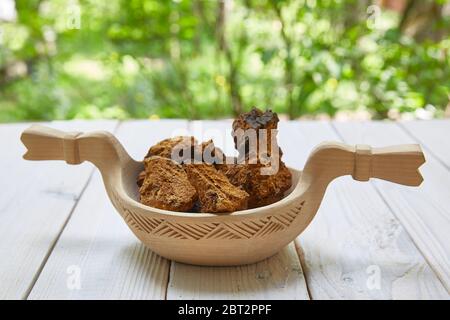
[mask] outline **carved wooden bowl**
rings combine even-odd
[[[134,234],[153,251],[169,259],[191,264],[218,266],[237,265],[253,263],[272,256],[298,236],[309,224],[317,212],[328,184],[335,178],[345,175],[352,175],[355,180],[366,181],[371,177],[378,178],[409,186],[419,186],[423,180],[417,169],[426,161],[419,145],[405,145],[383,148],[374,148],[364,145],[350,146],[335,142],[321,144],[311,153],[303,171],[290,169],[293,175],[293,186],[282,200],[267,206],[220,215],[203,213],[174,212],[146,206],[138,202],[138,189],[136,183],[136,177],[143,168],[142,163],[132,159],[114,136],[107,132],[77,133],[67,133],[45,127],[34,125],[23,132],[21,139],[28,150],[24,157],[28,160],[64,160],[70,164],[78,164],[84,161],[90,161],[100,169],[108,195],[113,204]]]

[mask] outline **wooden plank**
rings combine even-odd
[[[184,299],[188,300],[197,299],[308,299],[304,276],[293,243],[274,256],[259,263],[235,267],[201,267],[178,263],[172,263],[167,299]]]
[[[320,209],[310,226],[298,237],[297,242],[310,294],[312,299],[406,299],[447,298],[446,292],[442,285],[414,245],[407,233],[371,184],[353,181],[351,177],[340,177],[329,186]],[[287,163],[302,166],[313,147],[324,141],[336,141],[340,140],[328,123],[312,122],[293,122],[280,124],[280,137]]]
[[[379,180],[374,180],[373,183],[387,204],[405,228],[432,268],[436,273],[448,291],[450,291],[450,243],[449,239],[450,221],[450,172],[424,148],[425,156],[427,160],[420,170],[424,178],[423,184],[417,188],[404,187]],[[347,143],[366,143],[375,146],[381,146],[406,143],[415,143],[414,139],[394,123],[386,122],[371,122],[367,123],[335,123],[336,129]]]
[[[30,294],[29,299],[164,299],[169,267],[168,261],[156,255],[146,248],[136,239],[108,200],[101,178],[100,173],[96,172],[84,195],[80,200],[69,222]]]
[[[31,162],[21,159],[26,150],[19,139],[21,132],[31,124],[23,124],[0,125],[0,146],[2,153],[0,164],[2,171],[0,182],[0,217],[2,222],[0,226],[0,289],[0,299],[21,299],[26,297],[35,279],[53,246],[88,181],[93,169],[92,165],[87,163],[76,167],[70,167],[62,161],[56,162]],[[117,123],[116,121],[73,121],[71,122],[56,122],[49,124],[53,127],[68,131],[102,129],[113,131]]]
[[[110,203],[98,172],[96,172],[91,182],[79,202],[70,220],[61,236],[30,295],[29,299],[165,299],[169,270],[169,261],[160,257],[144,247],[132,233]],[[187,128],[187,122],[179,120],[169,121],[135,121],[122,123],[118,129],[117,136],[134,159],[142,159],[151,145],[164,138],[170,137],[177,129]],[[79,274],[79,286],[75,280]]]
[[[172,262],[170,278],[167,295],[167,299],[305,299],[309,298],[301,266],[294,246],[292,243],[276,255],[256,264],[234,267],[201,267]],[[216,145],[224,150],[227,155],[235,154],[234,145],[231,136],[231,121],[195,121],[190,123],[190,130],[199,141],[213,138]]]
[[[399,125],[403,127],[407,132],[425,146],[435,156],[445,165],[447,169],[450,169],[450,139],[447,138],[450,137],[450,120],[448,119],[442,120],[418,121],[410,121],[400,122]]]

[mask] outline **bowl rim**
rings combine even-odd
[[[268,205],[255,208],[236,211],[229,213],[206,213],[186,212],[182,212],[166,210],[153,207],[145,205],[132,198],[127,192],[123,192],[130,205],[138,208],[144,211],[144,214],[155,214],[155,213],[168,216],[174,216],[186,218],[196,218],[219,217],[225,217],[240,216],[251,215],[267,211],[278,207],[285,204],[289,203],[298,198],[299,195],[295,195],[295,190],[299,184],[302,173],[302,170],[293,168],[288,166],[288,168],[293,174],[297,175],[297,183],[292,185],[289,192],[285,197],[278,201]]]

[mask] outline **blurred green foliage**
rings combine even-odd
[[[376,118],[385,118],[400,113],[413,113],[418,110],[431,110],[435,116],[442,116],[449,102],[450,90],[450,38],[442,30],[450,30],[449,18],[443,14],[433,20],[432,31],[439,37],[418,39],[405,33],[401,26],[404,16],[400,13],[371,6],[371,1],[315,0],[253,0],[217,1],[193,0],[186,1],[130,0],[16,0],[17,18],[13,21],[0,21],[0,121],[68,119],[79,118],[145,118],[149,117],[198,118],[214,118],[230,116],[253,106],[268,107],[292,117],[325,114],[332,116],[339,111],[367,111]],[[433,5],[442,7],[446,1],[438,0]]]

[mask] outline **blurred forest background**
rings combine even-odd
[[[0,122],[84,118],[214,118],[229,117],[255,106],[271,108],[289,118],[424,118],[450,116],[450,5],[448,0],[354,0],[58,0],[0,0]]]

